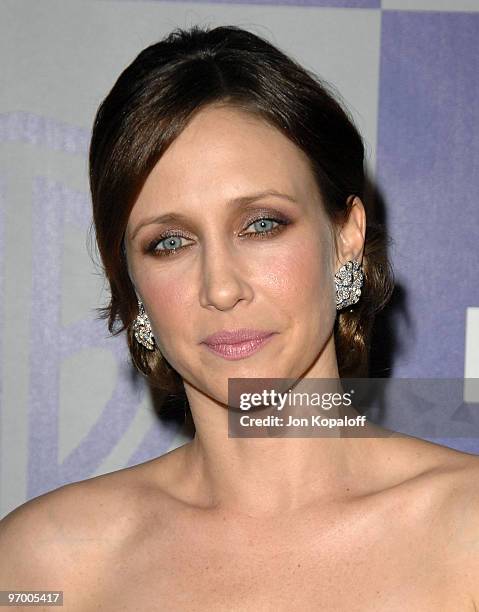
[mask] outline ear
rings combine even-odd
[[[366,228],[366,215],[364,206],[362,201],[358,196],[350,195],[347,201],[349,212],[346,220],[341,226],[337,226],[335,237],[336,254],[335,271],[349,260],[355,259],[361,263],[363,257]]]

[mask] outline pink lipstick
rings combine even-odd
[[[228,360],[236,360],[245,358],[256,352],[266,344],[276,332],[248,329],[239,329],[237,330],[226,330],[217,332],[209,336],[202,341],[209,350],[218,355]]]

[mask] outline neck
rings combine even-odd
[[[366,461],[373,462],[376,426],[366,421],[360,437],[353,437],[342,426],[328,430],[327,436],[301,437],[301,432],[271,437],[262,432],[263,437],[229,437],[228,407],[203,394],[195,388],[185,385],[196,429],[195,439],[184,447],[184,473],[188,474],[189,486],[193,498],[204,507],[215,508],[225,512],[265,517],[306,508],[312,504],[334,502],[353,496],[360,486],[364,488],[367,472]],[[311,372],[295,386],[294,391],[311,391],[312,378],[317,377],[317,370]],[[323,370],[321,378],[335,379],[339,383],[338,371],[333,369]],[[345,416],[336,409],[329,409],[327,417]],[[358,416],[357,410],[349,408],[348,416]]]

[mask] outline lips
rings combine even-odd
[[[263,348],[271,339],[276,334],[273,332],[266,332],[254,330],[238,330],[234,332],[228,332],[225,336],[225,332],[220,332],[207,338],[208,342],[204,342],[205,348],[209,351],[222,358],[228,360],[235,360],[244,359],[252,355]],[[246,337],[246,339],[235,342],[231,341]],[[216,343],[220,338],[222,342]],[[215,343],[211,343],[213,339]]]
[[[230,330],[222,330],[210,335],[201,342],[210,346],[231,345],[244,343],[247,342],[257,342],[263,340],[275,332],[268,330],[260,330],[241,328],[242,329]]]

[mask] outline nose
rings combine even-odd
[[[253,292],[246,273],[244,262],[240,261],[239,254],[234,252],[234,248],[216,243],[205,248],[202,254],[201,271],[201,282],[199,294],[199,301],[202,307],[224,311],[232,308],[241,300],[251,301]]]

